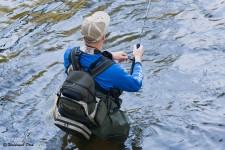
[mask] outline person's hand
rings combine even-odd
[[[114,60],[118,60],[118,63],[121,63],[128,60],[128,57],[126,53],[121,51],[117,52],[112,52],[113,58]]]
[[[134,44],[133,53],[133,54],[135,58],[135,62],[141,62],[142,61],[142,57],[144,50],[143,51],[143,47],[141,44],[140,46],[137,50],[137,46],[135,45]]]

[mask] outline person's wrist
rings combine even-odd
[[[118,57],[116,52],[111,52],[112,56],[113,59],[115,60],[119,59],[116,57]]]
[[[140,56],[135,56],[135,62],[141,62],[142,61],[142,57]]]

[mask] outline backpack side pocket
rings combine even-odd
[[[108,112],[106,105],[104,102],[105,101],[100,100],[97,106],[96,110],[96,114],[94,120],[95,118],[96,123],[98,123],[98,125],[102,125],[106,116]]]

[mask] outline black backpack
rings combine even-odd
[[[101,73],[109,67],[115,63],[115,62],[103,56],[102,56],[93,63],[87,73],[83,69],[79,62],[80,61],[80,57],[83,52],[79,51],[79,47],[72,49],[70,55],[69,59],[73,67],[73,71],[69,73],[66,79],[62,85],[56,99],[53,113],[54,119],[54,124],[64,131],[73,135],[84,138],[89,139],[91,134],[91,129],[92,129],[98,126],[101,126],[108,112],[106,104],[100,99],[96,97],[95,90],[95,81],[92,79]],[[58,109],[59,114],[56,118],[56,106]]]

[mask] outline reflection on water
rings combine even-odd
[[[225,42],[225,0],[205,1],[201,0],[173,1],[164,1],[156,0],[152,1],[144,30],[142,42],[145,49],[143,68],[145,76],[142,89],[137,93],[126,93],[122,95],[123,101],[122,109],[125,110],[131,120],[131,129],[129,137],[124,144],[118,144],[111,141],[103,141],[96,137],[92,137],[90,141],[85,141],[66,134],[54,126],[52,116],[52,109],[56,92],[65,78],[63,63],[63,52],[69,46],[82,44],[80,29],[83,18],[101,9],[111,15],[111,21],[104,47],[106,50],[113,51],[121,50],[131,54],[133,45],[139,42],[140,34],[146,12],[148,1],[144,0],[135,1],[131,0],[108,1],[104,0],[66,0],[62,1],[46,0],[25,0],[21,1],[7,0],[0,0],[0,112],[1,116],[0,123],[0,143],[19,143],[23,142],[34,143],[35,147],[21,147],[25,149],[79,149],[83,150],[90,149],[111,149],[115,150],[128,149],[138,150],[161,149],[224,149],[225,145],[225,109],[224,105],[225,87],[225,52],[224,48]],[[129,70],[131,63],[121,64],[125,69]]]

